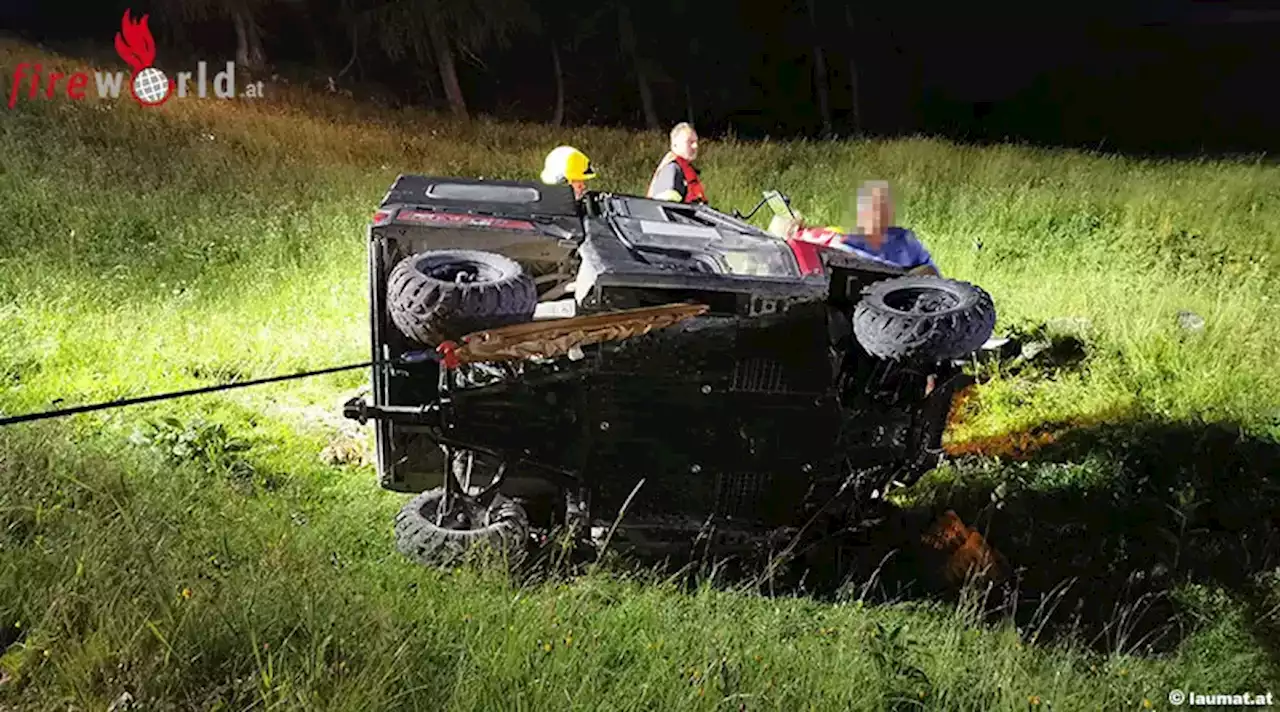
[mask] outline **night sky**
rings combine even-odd
[[[857,65],[862,131],[875,136],[931,134],[972,141],[1012,140],[1140,153],[1269,152],[1280,150],[1280,2],[1121,1],[1041,5],[1026,2],[932,3],[915,0],[851,5],[854,27],[847,26],[845,5],[834,0],[814,0],[819,29],[812,30],[805,0],[784,3],[662,0],[618,0],[630,6],[641,51],[654,74],[653,93],[663,127],[688,117],[688,95],[701,132],[716,136],[731,127],[739,137],[820,136],[822,128],[814,86],[813,45],[824,47],[834,131],[843,136],[853,131],[849,60]],[[532,5],[546,25],[543,33],[518,33],[507,47],[491,47],[459,61],[460,78],[471,110],[501,118],[540,121],[550,119],[555,93],[549,42],[558,41],[566,75],[569,124],[645,125],[631,63],[622,52],[609,5],[542,3]],[[307,0],[314,16],[307,31],[300,30],[302,0],[276,3],[263,17],[268,58],[291,66],[308,65],[324,76],[346,63],[351,51],[349,33],[330,11],[340,0]],[[132,6],[134,15],[151,10],[147,3],[104,2],[90,12],[67,0],[2,0],[0,25],[44,41],[93,40],[108,51],[123,8]],[[431,66],[407,59],[391,63],[371,40],[360,51],[361,86],[380,85],[406,102],[443,105],[443,93]],[[187,46],[179,48],[157,28],[159,51],[230,57],[236,38],[229,22],[212,20],[189,28]],[[597,12],[595,27],[582,27]]]

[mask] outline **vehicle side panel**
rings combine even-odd
[[[573,248],[572,241],[558,239],[549,232],[549,228],[530,223],[528,229],[506,229],[481,226],[471,227],[442,223],[396,221],[374,229],[390,243],[388,270],[398,261],[418,252],[433,250],[460,249],[488,251],[503,255],[520,262],[560,262],[569,257]],[[426,211],[402,206],[398,214],[413,214]]]

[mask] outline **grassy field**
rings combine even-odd
[[[949,505],[990,527],[991,538],[1025,574],[1018,607],[1003,619],[980,615],[973,598],[765,597],[710,584],[689,589],[633,569],[517,584],[483,571],[429,572],[394,553],[389,522],[404,498],[378,490],[368,463],[324,460],[322,449],[349,434],[338,404],[368,378],[356,372],[0,429],[0,709],[104,709],[125,692],[147,710],[337,709],[1078,710],[1167,709],[1172,688],[1205,694],[1280,691],[1280,169],[1252,164],[1151,162],[1017,147],[969,148],[935,140],[753,144],[704,138],[702,167],[713,203],[747,209],[767,187],[782,188],[809,217],[838,221],[858,179],[887,178],[897,189],[899,222],[918,231],[946,275],[979,283],[997,300],[1000,332],[1034,332],[1054,349],[988,369],[957,411],[947,441],[956,457],[925,480],[905,506]],[[601,129],[563,131],[381,111],[275,86],[262,103],[189,101],[146,112],[128,102],[23,101],[0,114],[0,413],[11,414],[364,360],[368,352],[364,223],[398,172],[534,178],[547,149],[572,142],[593,156],[602,189],[641,192],[664,137]],[[36,50],[0,40],[4,77]],[[1183,309],[1203,318],[1202,330],[1179,325]]]

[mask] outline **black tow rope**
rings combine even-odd
[[[183,397],[289,380],[298,379],[373,366],[376,362],[371,361],[317,370],[199,388],[189,390],[165,393],[43,412],[0,418],[0,427],[13,424],[54,418],[95,411]]]

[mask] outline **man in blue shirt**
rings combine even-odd
[[[857,200],[857,232],[847,234],[835,227],[807,227],[797,222],[783,227],[787,237],[853,253],[871,260],[906,269],[912,274],[941,275],[929,252],[910,229],[893,225],[893,207],[887,182],[869,181],[859,188]]]

